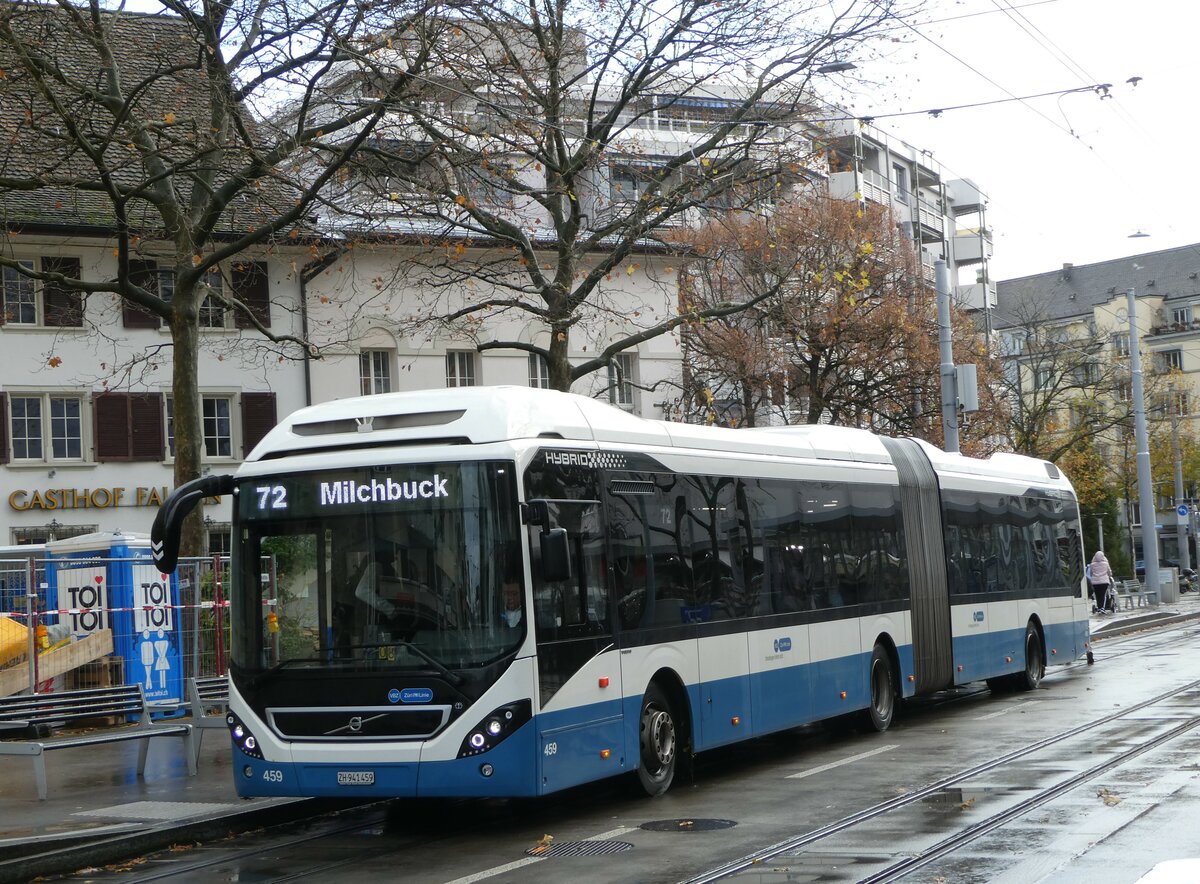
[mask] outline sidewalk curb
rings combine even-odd
[[[1200,611],[1184,613],[1180,613],[1173,611],[1163,611],[1138,616],[1106,624],[1101,628],[1091,632],[1091,639],[1095,641],[1126,634],[1153,626],[1163,626],[1194,619],[1200,618]]]
[[[243,811],[193,819],[174,825],[162,825],[133,833],[125,832],[86,843],[20,856],[0,862],[0,884],[29,881],[44,876],[70,873],[84,868],[128,861],[134,857],[182,843],[212,840],[258,828],[288,823],[356,805],[362,803],[333,799],[298,798],[274,800],[270,805],[250,807]],[[17,843],[5,851],[11,855],[13,847],[20,849]],[[36,848],[36,842],[29,842],[29,846]]]

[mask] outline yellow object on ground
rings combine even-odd
[[[9,617],[0,617],[0,667],[6,666],[24,656],[28,649],[28,628]]]

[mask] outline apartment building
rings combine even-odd
[[[1127,366],[1131,343],[1127,290],[1135,291],[1135,321],[1146,391],[1145,409],[1155,435],[1169,435],[1172,423],[1181,437],[1194,439],[1197,428],[1197,383],[1200,378],[1200,246],[1186,246],[1085,265],[1064,264],[1053,271],[1000,281],[990,320],[1026,399],[1052,381],[1050,366],[1037,366],[1025,350],[1026,329],[1035,325],[1060,333],[1064,340],[1091,341],[1096,345],[1094,363],[1113,362],[1117,369],[1108,390],[1096,391],[1102,402],[1129,409],[1132,395]],[[1194,518],[1178,515],[1172,475],[1154,475],[1161,560],[1178,561],[1179,539],[1194,530]],[[1114,429],[1099,440],[1099,450],[1111,464],[1129,455],[1128,444]],[[1131,505],[1121,516],[1132,527],[1136,548],[1140,550],[1141,538],[1136,488]]]
[[[989,274],[989,262],[993,254],[993,236],[986,219],[987,196],[971,179],[950,177],[935,160],[931,150],[915,147],[873,126],[845,118],[828,122],[823,134],[829,149],[828,187],[833,197],[866,200],[889,207],[919,254],[923,277],[932,285],[935,281],[935,260],[946,261],[952,296],[959,306],[986,314],[996,303],[996,286]]]

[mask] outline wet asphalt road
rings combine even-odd
[[[896,880],[927,882],[1134,882],[1159,861],[1200,855],[1200,623],[1192,623],[1103,641],[1097,647],[1095,664],[1053,669],[1036,693],[991,693],[982,684],[914,704],[885,735],[817,728],[795,731],[700,756],[694,782],[679,784],[660,800],[637,798],[624,782],[601,784],[542,800],[382,804],[210,845],[183,846],[120,868],[79,873],[72,880],[135,881],[358,881],[455,882],[674,882],[714,879],[704,873],[747,858],[729,877],[740,882],[862,881],[974,828],[983,832]],[[882,806],[887,810],[800,845],[802,837]],[[530,857],[539,842],[577,856]],[[1026,755],[1019,751],[1040,740],[1047,745]],[[971,770],[1011,754],[987,769]],[[1042,794],[1058,784],[1062,794]]]

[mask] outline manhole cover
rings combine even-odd
[[[603,841],[584,841],[555,843],[548,846],[536,846],[526,850],[527,855],[542,858],[592,856],[610,854],[626,851],[632,848],[633,844],[626,842],[607,840]]]
[[[651,821],[641,824],[640,828],[644,830],[666,832],[685,832],[708,831],[731,828],[737,825],[736,821],[724,819],[672,819]]]

